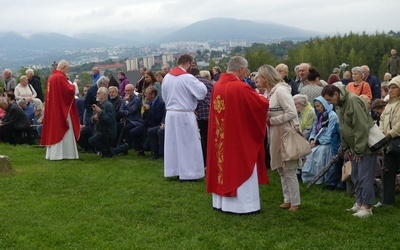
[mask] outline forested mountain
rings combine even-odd
[[[245,56],[249,61],[249,67],[253,70],[266,63],[272,65],[276,65],[282,62],[288,65],[290,69],[290,76],[293,76],[293,68],[304,61],[310,63],[318,69],[323,79],[327,79],[332,72],[333,68],[337,67],[343,63],[350,65],[345,69],[350,71],[352,67],[359,66],[366,64],[370,67],[371,73],[381,79],[386,71],[387,62],[390,55],[390,50],[395,47],[400,53],[400,38],[383,33],[381,34],[369,35],[365,33],[361,34],[350,33],[343,36],[339,35],[322,38],[312,38],[305,42],[296,45],[285,42],[273,45],[255,44],[252,47],[245,49]],[[280,45],[280,55],[276,51],[278,50],[272,48]],[[285,55],[281,54],[287,48]]]
[[[288,40],[304,40],[322,33],[292,27],[275,23],[264,23],[247,20],[243,20],[231,18],[212,18],[196,22],[165,36],[160,37],[160,42],[183,41],[197,41],[236,40],[259,41],[266,41],[287,39]]]

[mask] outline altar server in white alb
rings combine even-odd
[[[165,76],[162,86],[162,91],[167,110],[165,122],[165,139],[164,162],[164,177],[171,177],[178,176],[180,180],[194,180],[202,178],[205,176],[200,136],[196,119],[195,110],[197,106],[197,101],[205,98],[207,91],[205,85],[192,75],[188,73],[194,61],[192,55],[184,54],[178,58],[178,66],[173,69]]]

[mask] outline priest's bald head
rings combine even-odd
[[[60,61],[59,62],[57,67],[57,71],[58,70],[64,73],[65,74],[67,74],[69,71],[69,64],[66,60],[62,60]]]

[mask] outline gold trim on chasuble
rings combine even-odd
[[[223,185],[223,172],[222,165],[224,158],[223,151],[224,133],[225,121],[223,117],[220,120],[218,117],[221,112],[221,111],[225,110],[225,106],[224,101],[223,99],[222,101],[220,95],[218,95],[213,102],[214,110],[218,113],[215,117],[216,125],[216,129],[215,134],[216,132],[215,145],[216,150],[217,162],[218,176],[217,181],[219,185]]]

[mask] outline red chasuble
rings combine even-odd
[[[266,132],[266,127],[267,115],[269,104],[268,100],[259,94],[247,84],[241,81],[234,75],[229,73],[221,74],[219,81],[214,85],[210,105],[210,111],[208,133],[207,158],[207,192],[216,194],[221,196],[230,197],[237,195],[237,190],[245,181],[249,179],[253,172],[255,163],[257,163],[258,178],[259,184],[268,184],[268,178],[265,163],[264,140]]]
[[[41,145],[48,146],[56,144],[60,142],[69,128],[69,126],[67,118],[69,113],[73,126],[74,134],[76,141],[79,137],[80,131],[79,117],[75,100],[75,86],[69,83],[64,73],[57,70],[53,70],[53,74],[49,78],[47,86],[42,134],[40,142]]]

